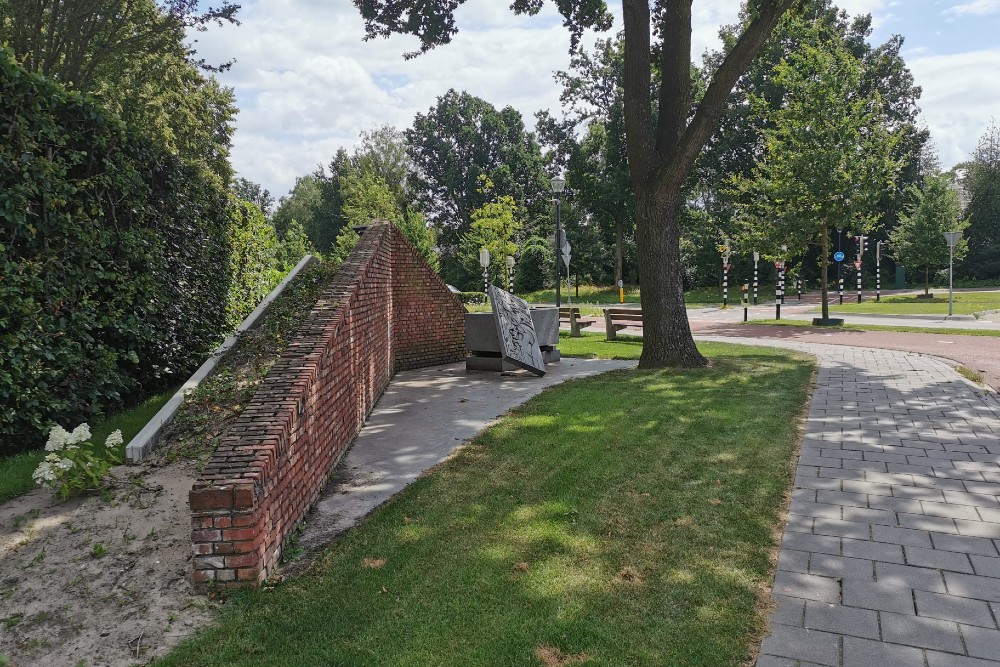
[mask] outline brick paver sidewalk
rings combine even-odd
[[[817,387],[812,400],[774,585],[775,609],[757,667],[885,667],[906,666],[946,667],[1000,666],[1000,414],[996,400],[962,380],[948,364],[930,357],[900,351],[787,343],[781,345],[815,354],[821,361]]]

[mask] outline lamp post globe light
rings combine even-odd
[[[948,316],[950,319],[953,315],[953,260],[954,250],[962,235],[962,231],[954,231],[950,232],[944,232],[944,236],[949,248],[949,311]]]
[[[555,254],[556,284],[555,288],[556,302],[557,307],[561,307],[561,272],[560,265],[561,243],[561,195],[565,186],[565,179],[558,175],[551,179],[550,183],[552,191],[556,196],[556,228],[554,244],[555,246]]]

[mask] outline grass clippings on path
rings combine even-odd
[[[160,667],[366,665],[678,665],[719,667],[747,662],[765,626],[762,601],[768,600],[772,554],[814,364],[809,359],[778,350],[719,344],[704,344],[713,366],[695,370],[619,371],[554,386],[505,417],[428,476],[423,477],[337,540],[300,579],[235,594],[220,612],[219,622],[156,663]]]

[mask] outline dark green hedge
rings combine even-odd
[[[275,239],[255,236],[260,220],[228,194],[219,179],[199,165],[189,164],[127,130],[118,119],[91,100],[20,68],[8,50],[0,50],[0,403],[0,454],[39,447],[50,424],[59,423],[67,427],[177,381],[200,363],[234,320],[252,310],[267,281],[274,282]]]

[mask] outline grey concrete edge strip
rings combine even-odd
[[[182,404],[188,392],[192,391],[207,377],[212,373],[224,354],[234,346],[242,334],[253,329],[258,323],[260,318],[270,305],[284,290],[289,283],[305,268],[319,260],[310,254],[303,257],[298,263],[239,326],[233,335],[229,336],[178,390],[173,395],[168,401],[150,420],[146,425],[127,445],[125,457],[127,463],[134,464],[140,463],[155,447],[164,428],[171,421]]]

